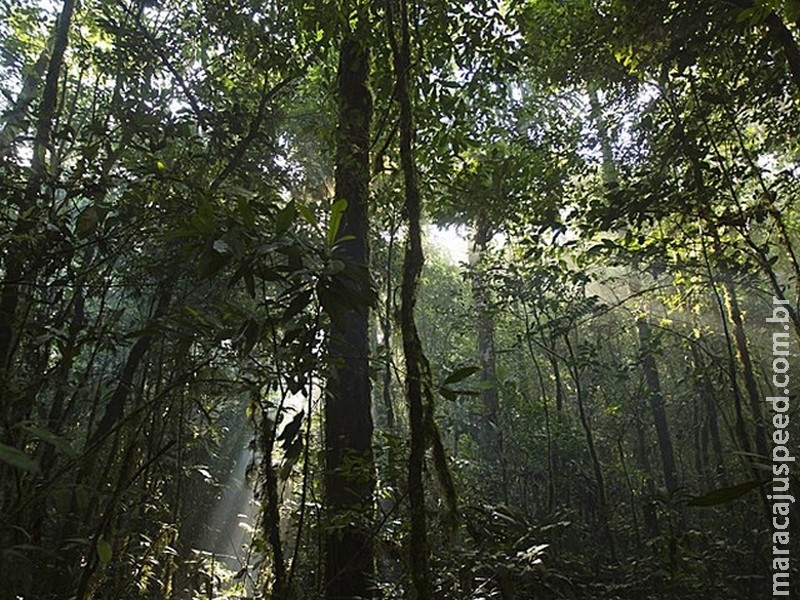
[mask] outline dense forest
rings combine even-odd
[[[463,3],[434,0],[1,0],[0,13],[0,600],[160,599],[654,600],[800,598],[800,516],[791,493],[800,494],[800,398],[800,0],[472,0]]]

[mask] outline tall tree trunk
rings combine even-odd
[[[603,112],[603,108],[599,98],[598,89],[596,83],[590,81],[587,86],[592,118],[595,124],[597,130],[601,153],[602,163],[602,178],[605,189],[613,188],[618,186],[618,176],[614,161],[612,141],[608,133],[609,129]]]
[[[13,154],[15,145],[28,130],[28,112],[31,106],[38,96],[41,79],[44,74],[49,62],[49,57],[46,49],[41,52],[37,61],[23,79],[21,89],[13,106],[4,117],[5,123],[0,130],[0,161]]]
[[[267,410],[262,407],[260,439],[260,448],[263,455],[261,462],[261,469],[263,477],[261,493],[263,505],[262,526],[271,550],[272,559],[271,570],[273,578],[271,596],[275,600],[287,600],[288,596],[286,561],[280,531],[280,501],[279,482],[277,470],[274,464],[274,449],[277,436],[277,431],[285,404],[286,394],[283,393],[279,406],[275,413],[274,418],[270,418]],[[254,391],[254,404],[263,407],[258,391]]]
[[[649,400],[653,420],[656,430],[661,458],[664,479],[667,490],[671,495],[678,487],[676,462],[660,382],[659,376],[652,352],[652,342],[649,324],[643,319],[637,319],[637,327],[645,381],[649,394]]]
[[[741,450],[748,454],[752,451],[752,447],[745,423],[742,405],[742,396],[737,376],[733,346],[723,298],[715,282],[715,276],[710,263],[707,245],[702,242],[702,251],[705,268],[709,278],[710,284],[722,325],[728,357],[728,375],[733,395],[733,402],[735,418],[735,435]],[[719,251],[719,246],[715,245],[715,250]]]
[[[480,444],[485,458],[493,473],[501,456],[499,428],[499,397],[496,378],[496,357],[494,335],[494,317],[490,307],[490,295],[485,272],[485,256],[492,238],[491,227],[485,212],[481,211],[477,219],[476,224],[473,247],[470,253],[470,265],[472,272],[472,294],[476,313],[477,352],[480,369],[480,395],[483,411],[483,421],[480,428]]]
[[[373,429],[368,362],[368,304],[365,300],[343,310],[332,322],[330,330],[330,365],[325,408],[325,495],[328,525],[325,535],[325,597],[329,600],[375,597],[374,572],[374,550],[370,525],[372,521],[375,481],[372,442]],[[339,117],[335,179],[335,196],[348,202],[339,233],[350,238],[337,245],[336,255],[344,264],[348,279],[342,278],[342,284],[350,287],[354,297],[368,296],[368,201],[370,128],[372,113],[372,97],[368,86],[369,72],[368,23],[366,15],[361,14],[355,31],[346,32],[341,43],[338,70]]]
[[[755,440],[757,452],[764,457],[768,457],[768,446],[761,405],[762,400],[760,396],[747,343],[742,316],[733,282],[729,278],[725,278],[724,286],[725,298],[729,317],[731,321],[736,349],[737,358],[741,368],[750,406],[755,423]]]
[[[387,429],[392,432],[395,427],[395,419],[394,404],[392,396],[392,379],[393,361],[392,346],[394,295],[393,275],[394,251],[397,232],[394,213],[392,212],[387,250],[386,283],[384,310],[381,320],[381,328],[384,350],[383,354],[384,360],[382,379],[382,395]]]
[[[715,466],[714,470],[717,481],[709,482],[715,485],[721,483],[726,486],[725,465],[719,429],[719,423],[718,412],[714,395],[714,388],[705,370],[706,368],[696,345],[692,343],[692,376],[698,401],[704,413],[703,420],[704,435],[707,435],[710,440],[714,455]]]
[[[36,388],[31,386],[27,395],[13,385],[15,351],[25,327],[25,311],[20,309],[33,285],[38,267],[36,261],[42,252],[38,228],[41,211],[39,201],[40,190],[47,174],[46,161],[59,94],[58,87],[74,6],[74,0],[65,0],[54,30],[52,52],[47,60],[42,53],[34,69],[38,72],[46,61],[46,75],[36,119],[29,178],[23,192],[18,195],[6,189],[2,202],[16,206],[17,218],[2,253],[2,278],[0,282],[0,443],[15,447],[20,444],[20,430],[15,426],[30,415],[33,408],[32,398]],[[0,471],[0,514],[15,500],[16,494],[7,490],[21,491],[19,473],[2,462]],[[35,95],[36,81],[24,80],[18,109],[25,110]],[[2,133],[14,138],[15,125],[10,121]],[[0,148],[4,153],[9,147]],[[34,371],[45,372],[34,367]]]
[[[641,416],[645,409],[641,406],[637,406],[635,419],[637,450],[636,454],[638,466],[644,475],[645,480],[644,485],[646,497],[642,502],[642,509],[645,532],[649,539],[654,539],[659,533],[659,526],[653,498],[655,497],[656,493],[655,485],[651,476],[652,472],[648,456],[648,452],[644,429]]]
[[[714,244],[713,248],[717,256],[724,256],[717,228],[717,220],[707,207],[701,206],[702,220],[698,223],[699,227],[701,248],[704,266],[709,279],[711,289],[719,312],[725,338],[728,357],[729,378],[733,395],[735,418],[735,434],[740,448],[748,454],[751,450],[751,445],[744,420],[742,405],[742,396],[737,377],[733,346],[723,298],[715,282],[715,274],[711,264],[705,236],[705,223],[710,223],[708,230]],[[673,118],[680,141],[684,148],[684,154],[691,165],[693,183],[696,191],[703,197],[707,197],[703,163],[699,159],[700,154],[695,140],[687,135],[680,113],[669,92],[665,96]],[[665,90],[669,88],[667,81],[662,81],[665,85]],[[731,189],[732,197],[736,196],[735,191]]]
[[[677,471],[675,456],[658,373],[652,350],[652,340],[649,325],[645,319],[639,318],[637,322],[639,341],[646,386],[649,393],[649,402],[653,420],[656,430],[664,479],[668,494],[671,501],[678,486]],[[677,540],[674,528],[680,528],[680,514],[676,523],[670,518],[669,523],[669,540],[668,547],[670,568],[673,575],[677,565]]]

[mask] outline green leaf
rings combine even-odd
[[[455,401],[457,399],[458,395],[456,392],[447,388],[439,388],[439,393],[446,399],[451,401]]]
[[[0,443],[0,461],[25,471],[36,473],[40,472],[39,464],[24,452],[16,448]]]
[[[303,219],[309,224],[314,227],[318,224],[315,216],[310,208],[301,203],[296,205],[296,207]]]
[[[237,207],[243,223],[246,227],[251,229],[255,227],[255,216],[249,202],[248,198],[244,196],[240,196],[236,198]]]
[[[753,15],[755,13],[755,9],[751,7],[752,8],[745,8],[740,11],[739,12],[736,19],[737,22],[741,22],[749,20]]]
[[[800,20],[800,0],[784,0],[784,15],[786,21],[794,23]]]
[[[306,290],[295,296],[292,299],[289,303],[283,315],[282,320],[287,323],[291,320],[310,304],[312,295],[312,290]]]
[[[467,378],[477,372],[480,371],[480,367],[476,366],[470,366],[464,367],[458,369],[452,373],[446,378],[442,384],[442,386],[447,386],[461,381]]]
[[[346,211],[348,204],[346,200],[340,199],[335,202],[331,207],[331,212],[330,216],[328,233],[327,237],[328,245],[332,247],[336,242],[342,219]]]
[[[348,235],[338,238],[335,242],[335,244],[340,244],[347,241],[351,241],[357,239],[355,235]]]
[[[283,449],[288,452],[295,440],[295,438],[300,429],[304,415],[304,410],[300,410],[287,425],[285,425],[281,433],[276,440],[284,442],[282,444]]]
[[[280,479],[286,480],[290,477],[292,468],[297,462],[303,450],[304,446],[302,437],[298,436],[290,446],[286,450],[279,474]]]
[[[687,503],[688,506],[699,507],[709,507],[727,503],[737,499],[764,483],[760,481],[754,480],[732,486],[727,487],[714,490],[702,496],[697,496],[690,499]]]
[[[243,275],[246,287],[248,293],[251,298],[256,298],[255,280],[252,271],[248,268]]]
[[[79,485],[75,489],[75,497],[78,507],[82,511],[87,511],[89,504],[89,491],[85,486]]]
[[[195,213],[190,220],[190,224],[195,231],[200,234],[206,236],[212,235],[216,229],[215,213],[213,205],[206,199],[200,199]]]
[[[96,231],[100,216],[97,207],[94,205],[89,205],[78,217],[75,226],[75,233],[78,238],[84,238],[88,237]]]
[[[254,347],[260,338],[261,328],[259,322],[254,319],[250,318],[243,324],[234,340],[234,343],[243,355],[247,355]]]
[[[289,202],[284,208],[279,211],[275,221],[276,230],[278,234],[283,234],[290,228],[297,214],[294,202]]]
[[[96,545],[96,549],[99,560],[104,565],[108,564],[111,560],[113,554],[111,544],[101,535],[97,540]]]
[[[78,453],[70,444],[66,439],[32,423],[28,424],[22,424],[21,429],[51,445],[57,450],[70,457],[76,457]]]

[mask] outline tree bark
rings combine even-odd
[[[646,385],[649,393],[649,399],[653,420],[656,430],[660,453],[665,484],[669,494],[674,493],[678,486],[676,462],[660,382],[659,376],[652,352],[652,342],[649,325],[644,319],[638,319],[637,325],[642,362]]]
[[[774,11],[767,16],[765,21],[770,35],[775,42],[779,44],[786,57],[790,75],[799,92],[800,90],[800,51],[794,37],[782,20]]]
[[[727,485],[725,473],[725,463],[719,429],[718,413],[712,385],[705,371],[706,367],[696,346],[692,344],[692,373],[696,394],[703,413],[703,452],[705,457],[707,453],[705,437],[707,436],[710,440],[714,455],[714,472],[719,481],[708,482],[713,485],[720,483]],[[704,457],[704,463],[708,465],[708,460]]]
[[[637,406],[635,419],[637,450],[636,454],[638,466],[644,477],[644,487],[646,496],[641,503],[645,532],[649,539],[654,539],[660,532],[656,510],[655,511],[654,499],[656,492],[655,486],[651,474],[652,472],[650,464],[641,413],[644,412],[643,407]]]
[[[374,572],[374,553],[371,528],[375,485],[374,460],[371,443],[373,430],[368,363],[368,303],[365,299],[343,309],[339,318],[332,319],[329,350],[330,364],[325,411],[325,494],[328,519],[325,535],[325,597],[329,600],[375,597]],[[341,43],[338,70],[339,119],[336,151],[335,196],[348,202],[339,233],[350,238],[338,244],[335,251],[350,276],[343,280],[355,297],[368,297],[368,200],[370,128],[372,113],[372,97],[368,86],[369,72],[368,24],[364,15],[360,15],[356,30],[346,32]]]
[[[395,217],[394,212],[391,216],[390,233],[387,249],[386,280],[384,311],[381,321],[381,330],[383,338],[384,353],[384,359],[382,383],[382,395],[387,429],[391,432],[395,430],[395,414],[391,388],[392,382],[393,357],[392,352],[394,294],[393,276],[394,252],[397,229],[395,225]]]
[[[725,299],[732,326],[738,361],[742,369],[742,374],[751,410],[755,423],[755,440],[757,452],[764,457],[768,457],[768,446],[761,405],[762,401],[756,381],[746,337],[742,316],[733,282],[726,278],[724,285]]]
[[[606,541],[611,561],[616,563],[617,557],[613,535],[610,525],[610,517],[604,478],[602,469],[588,416],[585,410],[585,402],[581,380],[580,367],[577,362],[578,358],[569,339],[569,332],[564,332],[564,340],[569,354],[570,362],[569,368],[574,381],[580,421],[583,428],[597,488],[597,496],[602,534]]]
[[[499,444],[499,398],[496,377],[496,358],[494,334],[495,333],[494,318],[490,308],[490,296],[486,280],[484,258],[492,237],[489,220],[483,211],[477,218],[472,251],[470,257],[472,272],[472,294],[476,312],[477,351],[478,358],[480,385],[480,396],[483,407],[483,419],[480,443],[485,457],[493,470],[501,454]]]

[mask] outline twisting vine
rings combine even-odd
[[[400,154],[405,193],[405,212],[408,223],[408,230],[402,275],[400,317],[406,375],[406,396],[409,410],[410,448],[407,479],[410,510],[410,554],[413,597],[419,600],[430,598],[432,592],[426,522],[424,478],[425,452],[429,442],[433,445],[434,466],[452,513],[456,510],[455,489],[446,464],[444,449],[433,416],[432,378],[428,361],[424,354],[414,315],[418,285],[424,262],[421,234],[422,205],[413,150],[415,134],[410,89],[410,37],[407,0],[388,0],[387,5],[387,23],[396,80],[396,97],[400,110]]]

